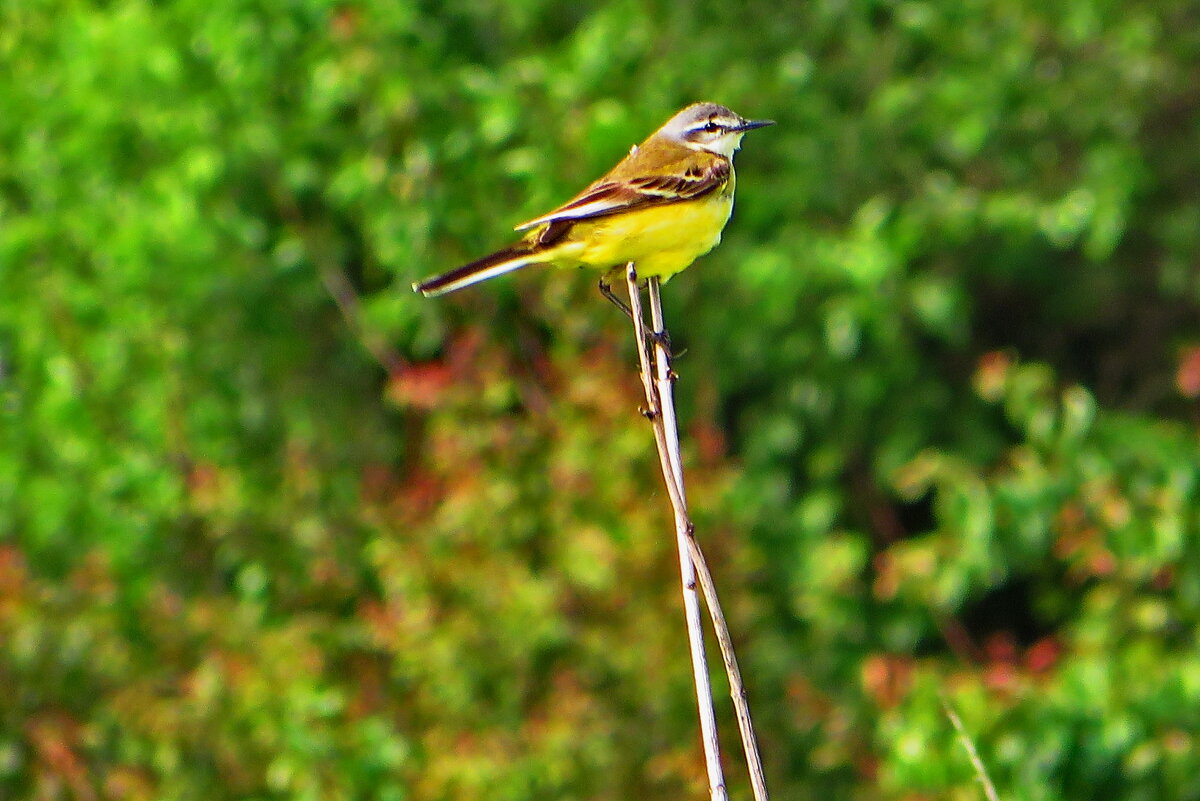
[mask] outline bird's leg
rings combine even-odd
[[[634,311],[613,292],[605,276],[599,279],[598,286],[600,293],[632,320]],[[672,354],[670,337],[666,331],[656,332],[647,330],[647,339],[651,345],[661,345],[664,349],[668,358],[673,358],[676,354]]]
[[[670,359],[675,356],[671,349],[671,339],[668,331],[664,330],[662,331],[650,331],[647,336],[653,344],[661,345]]]
[[[602,295],[624,313],[628,317],[633,320],[633,313],[629,306],[624,302],[613,292],[609,283],[605,280],[606,276],[602,276],[599,280],[598,285],[599,290]]]

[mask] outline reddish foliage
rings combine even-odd
[[[1180,352],[1175,378],[1176,387],[1181,394],[1188,398],[1195,398],[1200,397],[1200,346],[1193,345],[1185,348]]]
[[[914,667],[911,657],[901,655],[883,654],[870,655],[862,664],[862,685],[880,708],[886,709],[893,708],[901,702],[911,689]]]
[[[443,361],[412,365],[392,374],[388,383],[386,394],[389,400],[399,406],[406,406],[421,409],[432,409],[437,407],[447,390],[452,386],[454,378],[452,368]]]
[[[1057,637],[1053,636],[1048,636],[1040,639],[1028,648],[1025,654],[1025,665],[1028,671],[1036,675],[1046,674],[1056,667],[1062,654],[1062,647]]]
[[[1013,362],[1012,357],[1003,351],[990,351],[979,358],[974,379],[976,391],[984,398],[994,400],[1002,396]]]

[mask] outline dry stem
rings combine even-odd
[[[978,780],[988,801],[999,801],[999,796],[973,741],[968,734],[960,718],[950,703],[944,692],[940,692],[939,697],[945,713],[955,729],[960,741],[967,753]]]
[[[673,383],[676,377],[670,366],[670,355],[667,351],[659,280],[651,277],[648,282],[653,330],[654,358],[650,354],[635,265],[627,265],[627,282],[647,407],[645,413],[652,423],[662,471],[674,513],[686,615],[706,762],[713,801],[722,801],[728,797],[721,768],[712,694],[704,648],[696,583],[698,574],[729,679],[731,696],[734,704],[756,801],[767,801],[766,786],[744,689],[727,626],[718,601],[714,583],[694,534],[694,528],[687,511],[680,449],[673,397]]]

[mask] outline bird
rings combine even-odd
[[[517,232],[527,232],[516,243],[464,265],[413,284],[414,291],[434,298],[534,264],[601,269],[599,284],[602,293],[621,308],[628,310],[609,290],[610,278],[632,261],[641,278],[657,277],[664,282],[718,245],[732,211],[736,178],[732,160],[746,132],[773,124],[773,120],[750,120],[717,103],[701,102],[684,107],[644,141],[634,147],[614,168],[557,209],[515,226]]]

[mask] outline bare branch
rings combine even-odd
[[[694,536],[694,528],[687,511],[680,446],[673,397],[674,373],[671,368],[658,278],[648,280],[653,331],[647,333],[635,265],[627,265],[627,281],[643,386],[647,403],[645,414],[651,420],[665,483],[674,513],[686,615],[703,740],[712,798],[716,801],[727,799],[720,759],[711,686],[704,649],[696,582],[698,577],[716,634],[725,666],[756,801],[768,800],[761,760],[751,721],[745,690],[737,664],[732,642],[717,596],[715,586],[699,545]],[[650,341],[654,346],[653,357],[650,352]]]
[[[753,791],[756,801],[767,801],[768,796],[764,772],[750,713],[747,694],[736,658],[733,643],[718,598],[714,581],[698,542],[693,535],[689,539],[690,552],[701,586],[730,684],[730,695],[734,706]]]
[[[688,544],[692,525],[687,515],[682,481],[672,456],[671,433],[675,427],[673,398],[665,348],[657,341],[655,359],[650,358],[635,265],[630,262],[626,270],[631,309],[648,408],[647,413],[653,425],[664,478],[673,507],[680,562],[683,597],[702,738],[712,801],[728,801],[728,796],[722,771],[711,685],[704,647],[699,598],[696,588],[696,578]],[[661,308],[655,319],[655,333],[661,332]],[[673,450],[678,453],[678,438],[675,434]],[[657,287],[657,282],[652,279],[652,286]]]
[[[995,788],[972,740],[969,736],[961,720],[944,693],[939,692],[939,698],[946,714],[954,727],[971,763],[977,774],[977,779],[983,788],[984,793],[988,801],[999,801],[999,797]]]
[[[344,271],[329,258],[323,257],[314,250],[313,256],[317,263],[318,273],[324,287],[335,303],[347,326],[356,337],[361,345],[384,369],[391,376],[397,376],[407,368],[407,362],[382,334],[372,330],[364,323],[361,311],[361,301],[354,287]]]

